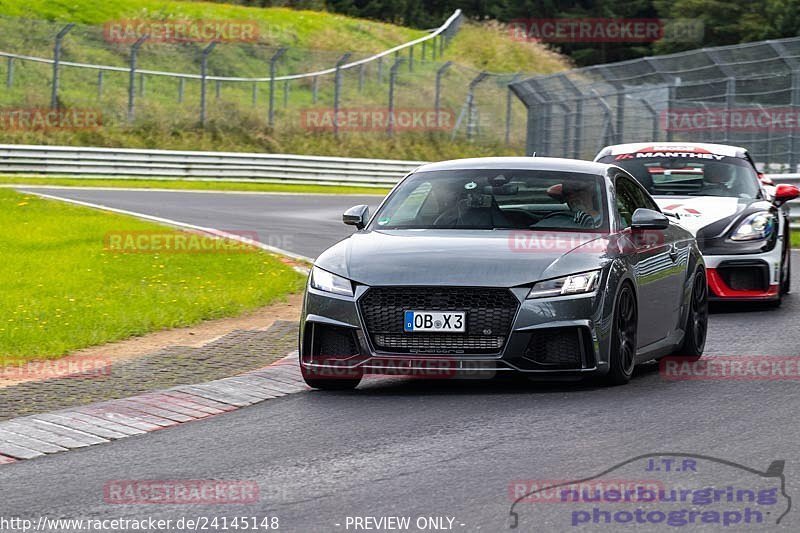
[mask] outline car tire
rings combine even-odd
[[[784,268],[781,269],[782,277],[780,289],[780,293],[784,295],[790,293],[791,283],[791,252],[789,247],[790,245],[789,235],[787,233],[787,238],[785,242],[786,249],[784,253],[785,253],[785,278],[784,275]]]
[[[638,326],[638,312],[636,298],[632,286],[628,283],[624,283],[618,294],[615,302],[609,362],[609,370],[604,379],[605,384],[611,386],[623,385],[630,381],[635,365],[637,332]]]
[[[687,317],[684,329],[685,333],[682,343],[674,355],[693,361],[700,359],[703,353],[706,341],[708,326],[708,290],[707,281],[704,269],[698,269],[693,278],[692,291],[690,295]]]
[[[337,377],[328,377],[318,371],[308,369],[301,364],[301,374],[306,384],[310,387],[315,389],[336,391],[349,390],[355,389],[361,382],[363,375],[362,371],[353,372],[354,376],[345,378]]]

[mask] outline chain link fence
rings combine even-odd
[[[102,115],[103,128],[159,123],[177,129],[199,127],[248,128],[270,132],[291,132],[321,129],[343,134],[353,131],[392,136],[411,131],[432,132],[455,139],[508,144],[523,149],[525,108],[510,92],[507,84],[523,75],[481,72],[443,59],[448,44],[458,31],[464,17],[458,11],[432,34],[376,54],[275,46],[273,38],[251,42],[173,42],[155,39],[110,39],[108,27],[52,23],[43,21],[0,18],[0,81],[0,109],[97,109]],[[346,121],[359,114],[379,113],[369,123]],[[403,112],[412,121],[426,117],[421,123],[399,123]]]
[[[541,155],[591,159],[604,145],[627,142],[666,141],[701,141],[745,146],[764,169],[775,172],[798,172],[800,162],[800,38],[784,39],[705,49],[570,70],[561,74],[531,77],[511,84],[511,89],[527,107],[526,152]]]

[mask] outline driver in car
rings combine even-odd
[[[592,228],[596,227],[602,220],[602,215],[595,207],[593,188],[591,183],[577,182],[567,182],[554,185],[548,188],[547,193],[550,197],[560,202],[566,203],[570,209],[574,222],[581,227]]]

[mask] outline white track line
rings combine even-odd
[[[30,191],[30,193],[44,198],[61,201],[73,204],[130,216],[171,226],[203,232],[213,236],[234,240],[242,243],[251,245],[266,251],[286,256],[296,260],[312,263],[315,261],[312,258],[298,254],[243,237],[239,235],[216,229],[186,223],[171,219],[120,209],[98,204],[56,196],[34,191]]]
[[[183,192],[206,194],[226,194],[273,195],[306,196],[310,195],[319,196],[354,196],[377,197],[383,198],[386,195],[378,193],[373,194],[369,193],[330,193],[318,192],[310,193],[303,192],[269,191],[244,191],[222,190],[192,189],[158,188],[114,187],[92,186],[77,186],[28,184],[0,184],[0,188],[31,189],[85,190],[114,191],[149,192],[164,192],[185,193]]]

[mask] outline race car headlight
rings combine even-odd
[[[601,274],[601,270],[596,270],[538,282],[534,285],[527,296],[528,299],[589,293],[594,292],[599,285]]]
[[[310,283],[313,288],[323,291],[346,296],[353,296],[352,283],[347,279],[318,268],[314,266],[311,273],[311,279]]]
[[[729,239],[735,241],[761,240],[770,237],[776,229],[777,223],[776,217],[770,213],[765,211],[755,213],[748,216],[742,221],[739,224]]]

